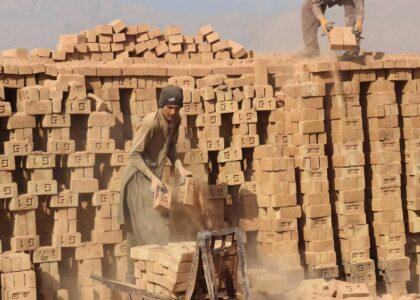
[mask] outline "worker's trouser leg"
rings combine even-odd
[[[318,40],[318,29],[320,26],[320,22],[316,17],[312,9],[312,4],[310,0],[308,0],[303,4],[301,13],[302,23],[302,31],[303,41],[305,45],[305,52],[309,55],[319,55],[320,50]]]
[[[345,14],[345,26],[347,27],[351,27],[353,28],[356,24],[356,8],[353,0],[344,0],[343,3]],[[353,51],[349,53],[353,55],[358,55],[360,51],[360,40],[358,37],[358,48]]]
[[[128,255],[127,260],[126,279],[126,282],[134,284],[135,283],[134,268],[134,260],[130,258],[130,252],[132,247],[134,247],[139,246],[137,241],[133,233],[128,230],[126,233],[127,245],[127,251]]]

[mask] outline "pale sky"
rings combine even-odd
[[[98,24],[107,23],[115,19],[122,19],[128,24],[146,23],[163,28],[168,25],[180,25],[188,35],[196,33],[199,27],[211,23],[224,39],[231,39],[243,44],[248,48],[261,52],[292,52],[302,48],[300,22],[300,8],[304,0],[138,0],[2,0],[0,7],[0,21],[1,27],[0,49],[19,47],[31,49],[37,47],[46,47],[54,49],[60,34],[78,32],[84,29],[91,28]],[[420,52],[420,0],[366,0],[366,19],[363,46],[365,50],[399,53],[404,52]],[[339,7],[328,12],[329,18],[340,24],[343,19],[343,9]],[[322,43],[326,42],[324,37]]]

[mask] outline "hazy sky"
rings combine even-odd
[[[172,24],[181,26],[187,34],[197,33],[198,28],[209,23],[213,25],[223,38],[235,40],[243,44],[248,48],[263,52],[293,52],[302,46],[300,28],[300,8],[303,0],[138,0],[2,0],[0,7],[0,22],[1,28],[0,49],[19,47],[27,48],[42,47],[55,48],[59,35],[65,33],[75,33],[102,23],[107,23],[115,19],[123,19],[127,24],[148,23],[162,28]],[[366,20],[363,45],[365,50],[394,52],[420,52],[420,0],[366,0]],[[328,13],[329,18],[342,22],[343,18],[343,8],[335,8]]]

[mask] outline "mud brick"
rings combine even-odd
[[[70,189],[72,192],[79,193],[93,193],[98,191],[99,190],[98,181],[97,179],[90,179],[86,178],[84,179],[77,179],[71,180],[70,185]]]
[[[25,77],[23,76],[8,74],[6,76],[6,74],[2,76],[0,76],[0,78],[3,78],[3,84],[5,88],[23,88],[25,84]]]
[[[87,141],[87,151],[93,153],[113,153],[115,150],[115,141],[111,139],[106,141],[100,140],[93,140],[91,139]]]
[[[11,155],[0,155],[0,171],[11,171],[15,170],[15,160],[13,156]]]
[[[380,258],[378,260],[378,267],[380,270],[391,271],[404,270],[409,269],[410,263],[410,259],[407,257],[391,257],[386,259]]]
[[[263,171],[275,171],[286,170],[294,167],[294,163],[292,159],[286,158],[264,158],[266,159],[261,159],[260,162],[259,166],[262,172]]]
[[[12,115],[12,111],[10,103],[5,101],[0,101],[0,117],[10,117]],[[1,95],[0,97],[1,99]]]
[[[35,128],[36,126],[35,121],[35,117],[26,115],[23,113],[16,113],[9,117],[7,121],[7,129],[9,130],[27,128]]]
[[[243,136],[232,136],[232,145],[234,145],[236,147],[247,148],[251,148],[259,146],[259,136],[257,135],[247,135]]]
[[[338,202],[336,208],[337,213],[344,215],[355,214],[359,214],[364,212],[364,202],[362,201],[358,202],[348,202],[342,203],[344,202]]]
[[[156,194],[153,201],[154,201],[153,206],[156,210],[164,212],[170,210],[172,194],[169,188],[167,187],[166,186],[167,192],[161,191],[157,193]]]
[[[245,181],[243,172],[238,172],[236,173],[219,173],[218,176],[218,182],[221,183],[225,183],[229,185],[239,185],[244,183]]]
[[[390,222],[394,222],[403,220],[402,211],[400,208],[399,210],[385,211],[378,212],[374,212],[375,223],[376,222],[383,222],[385,223]]]
[[[374,70],[356,70],[352,72],[352,81],[363,82],[372,82],[376,80],[376,74]]]
[[[306,251],[313,252],[332,251],[334,251],[334,244],[333,240],[320,240],[316,241],[306,242]]]
[[[191,149],[189,152],[185,153],[184,159],[183,163],[187,165],[196,164],[204,164],[208,162],[209,158],[208,156],[208,152],[206,151],[195,149]]]
[[[94,153],[82,152],[77,152],[70,154],[68,157],[67,163],[67,167],[71,168],[88,167],[93,167],[95,163],[95,155]]]
[[[268,83],[268,66],[266,62],[259,60],[257,60],[254,65],[255,79],[255,85],[267,85]]]
[[[81,244],[76,248],[75,253],[75,259],[78,260],[93,259],[100,258],[104,257],[104,253],[103,246],[104,245],[86,242]]]
[[[388,271],[384,272],[384,280],[388,283],[390,283],[402,281],[409,281],[410,279],[410,270],[408,269],[404,269],[406,270],[402,270]]]
[[[68,128],[71,126],[70,115],[68,114],[51,114],[49,115],[45,115],[42,120],[42,126],[46,128]]]
[[[9,182],[11,183],[6,183],[0,184],[0,199],[12,198],[17,196],[18,194],[17,188],[17,184],[13,182]]]
[[[77,207],[78,205],[78,194],[76,193],[72,193],[72,192],[68,190],[64,190],[64,191],[58,193],[58,195],[52,195],[50,203],[50,207],[56,208]]]
[[[148,47],[145,41],[144,41],[137,43],[135,46],[135,53],[138,55],[144,53],[148,48]]]
[[[36,283],[35,272],[33,271],[20,271],[22,272],[18,272],[8,273],[2,274],[1,278],[2,286],[3,290],[12,290],[22,288],[34,288],[36,287]],[[35,299],[35,297],[33,298],[29,298],[31,299]]]
[[[252,103],[254,108],[258,111],[274,111],[276,108],[276,102],[275,98],[254,98]]]
[[[119,192],[115,192],[107,190],[103,190],[96,192],[93,196],[92,201],[92,205],[95,206],[108,205],[115,204],[119,204]]]
[[[82,100],[76,100],[66,101],[66,113],[71,114],[90,114],[91,112],[91,101],[89,100],[84,99]]]
[[[27,194],[22,194],[24,195],[20,195],[17,197],[12,198],[9,204],[9,210],[12,211],[19,211],[36,209],[38,206],[38,197],[33,195]]]
[[[214,126],[221,126],[222,124],[221,115],[219,114],[202,114],[197,117],[195,126],[196,125],[197,127]]]
[[[280,195],[272,195],[270,198],[270,205],[272,208],[276,208],[285,207],[295,206],[297,203],[296,195],[284,195],[278,194]]]
[[[207,196],[209,200],[224,199],[228,196],[228,186],[225,184],[219,184],[215,185],[209,185],[208,188],[208,194]]]
[[[75,233],[57,234],[53,233],[52,238],[53,242],[53,246],[62,247],[69,248],[67,247],[74,248],[78,247],[81,243],[81,234],[77,232],[78,233]]]
[[[8,289],[4,290],[3,295],[5,299],[24,299],[33,300],[37,298],[37,292],[36,288],[29,288],[24,287],[20,288],[16,288]]]
[[[309,274],[316,277],[329,279],[338,277],[338,268],[336,265],[330,264],[332,265],[319,265],[309,269]]]
[[[332,239],[333,235],[333,231],[332,228],[304,228],[303,232],[304,236],[304,240],[309,242],[312,241],[317,240],[321,240]]]
[[[324,265],[335,264],[336,260],[336,255],[334,251],[327,251],[317,252],[305,251],[305,257],[308,265],[311,266]]]
[[[299,123],[299,129],[301,133],[306,134],[317,133],[321,133],[325,131],[324,124],[324,122],[322,121],[304,121]]]
[[[33,252],[33,257],[32,259],[34,263],[42,263],[53,262],[57,262],[61,261],[61,249],[60,247],[50,246],[42,246],[44,247],[40,247]]]
[[[238,110],[238,103],[235,101],[223,101],[221,102],[217,102],[216,105],[216,109],[217,113],[224,114],[228,113],[232,113]]]
[[[343,28],[341,27],[335,27],[331,29],[329,33],[330,49],[333,50],[344,50],[344,41]]]
[[[407,81],[412,80],[413,76],[412,72],[411,70],[401,69],[391,69],[390,71],[389,69],[387,80],[392,81]]]
[[[113,115],[106,112],[92,112],[89,117],[88,122],[88,127],[114,127],[115,125],[115,118]]]
[[[203,108],[201,103],[192,103],[190,104],[185,104],[184,107],[184,111],[185,115],[189,116],[194,115],[199,115],[203,113]]]
[[[295,206],[291,207],[283,207],[275,209],[275,215],[276,219],[282,220],[283,219],[300,218],[302,214],[300,206]]]
[[[33,236],[16,236],[11,238],[10,243],[12,251],[17,252],[34,250],[38,248],[40,243],[39,240],[39,236],[35,235]]]
[[[47,152],[49,152],[53,154],[69,154],[74,152],[75,150],[75,141],[71,140],[49,140],[47,143]]]
[[[305,216],[309,218],[320,218],[324,217],[331,216],[331,209],[330,205],[312,205],[310,206],[304,206],[303,209],[305,213]]]
[[[55,156],[52,154],[41,152],[33,152],[33,153],[27,156],[26,164],[26,168],[31,169],[35,169],[54,168],[55,166]]]
[[[206,151],[216,151],[223,150],[225,146],[224,145],[224,138],[208,138],[206,139],[200,139],[199,143],[200,149],[202,149]]]
[[[20,253],[4,252],[0,257],[0,269],[3,273],[7,273],[25,271],[30,270],[32,269],[32,265],[30,257],[30,255],[25,253]]]
[[[38,181],[28,181],[28,192],[33,195],[53,195],[57,193],[57,181],[53,180],[42,180]]]
[[[242,152],[241,148],[234,147],[230,147],[222,150],[218,152],[217,160],[220,164],[221,163],[232,161],[238,161],[242,160]]]

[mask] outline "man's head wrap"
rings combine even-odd
[[[158,103],[159,108],[161,108],[165,106],[166,105],[176,105],[181,108],[183,105],[183,91],[181,87],[171,85],[163,88],[160,95]]]

